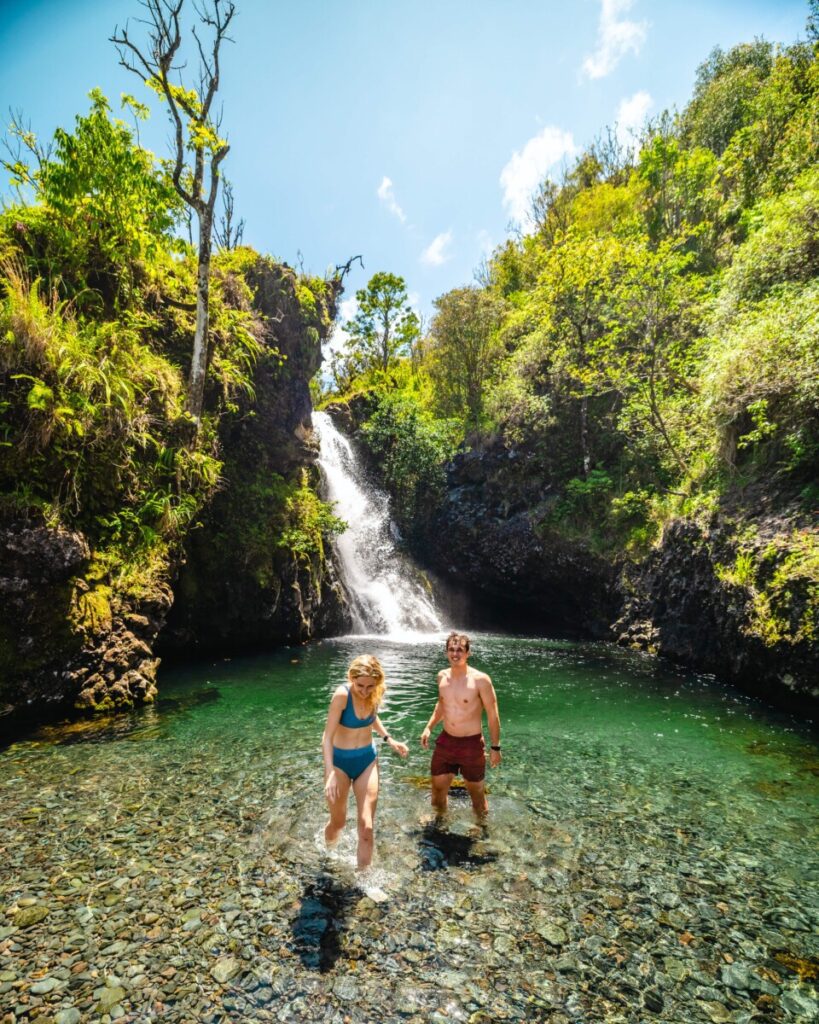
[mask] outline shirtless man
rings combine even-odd
[[[486,763],[482,726],[482,713],[486,712],[490,737],[490,765],[493,769],[501,763],[500,722],[496,695],[489,675],[467,666],[471,643],[465,634],[451,632],[446,643],[446,653],[451,668],[438,673],[438,700],[432,715],[421,736],[421,745],[428,750],[431,731],[442,720],[445,727],[437,738],[431,762],[432,804],[439,815],[446,811],[450,786],[458,771],[462,774],[476,814],[482,818],[488,811],[484,780]]]

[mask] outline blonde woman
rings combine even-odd
[[[373,829],[379,784],[377,752],[372,737],[373,731],[401,757],[407,757],[408,745],[391,738],[376,714],[386,688],[383,668],[374,656],[364,655],[355,658],[347,669],[348,684],[339,685],[332,698],[322,739],[325,779],[325,795],[331,816],[325,828],[325,838],[328,843],[336,842],[345,824],[349,791],[352,786],[357,806],[358,842],[357,862],[359,870],[368,867],[372,861],[374,838]]]

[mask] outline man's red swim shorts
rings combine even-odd
[[[485,778],[486,760],[483,736],[481,733],[463,737],[455,737],[442,730],[437,739],[431,762],[431,775],[436,775],[460,773],[467,782],[480,782]]]

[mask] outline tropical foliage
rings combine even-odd
[[[625,549],[639,556],[672,515],[711,515],[721,507],[750,520],[759,514],[751,495],[768,494],[768,508],[780,507],[804,518],[816,500],[819,463],[819,203],[819,64],[814,24],[808,41],[781,48],[762,40],[711,53],[699,69],[692,100],[680,114],[665,113],[647,125],[635,150],[624,149],[611,131],[583,153],[559,182],[545,181],[533,198],[531,219],[522,232],[499,247],[478,274],[481,283],[440,296],[431,327],[392,379],[370,387],[364,436],[380,457],[390,459],[395,445],[402,459],[386,463],[385,478],[398,497],[398,515],[416,514],[404,491],[413,481],[413,456],[431,480],[433,451],[399,444],[408,422],[396,415],[411,393],[415,420],[478,448],[506,447],[515,457],[503,479],[511,500],[527,501],[534,515],[617,556]],[[782,549],[769,573],[781,592],[789,564],[815,573],[815,535],[798,533],[799,557]],[[363,379],[355,374],[336,391],[354,393]],[[776,601],[756,595],[758,614]],[[553,497],[543,508],[538,502],[546,484]],[[766,573],[758,566],[748,578],[761,580]]]
[[[4,163],[19,196],[0,213],[0,516],[36,516],[56,526],[82,530],[92,546],[92,557],[134,592],[168,567],[167,553],[195,523],[206,502],[224,483],[220,434],[224,421],[253,415],[256,373],[263,364],[278,373],[283,362],[253,305],[248,276],[262,259],[249,248],[226,248],[214,257],[211,270],[208,373],[205,412],[198,432],[192,429],[187,390],[196,312],[196,255],[179,236],[181,203],[166,165],[139,145],[130,126],[113,117],[108,100],[94,90],[89,114],[77,117],[73,132],[59,130],[48,148],[15,121],[16,142]],[[274,536],[299,559],[306,550],[321,553],[321,538],[339,525],[302,480],[280,484],[266,519]],[[326,306],[326,281],[293,278],[293,307],[315,336]]]

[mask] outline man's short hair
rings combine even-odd
[[[470,650],[470,638],[464,633],[460,633],[456,631],[452,631],[449,635],[446,641],[445,649],[448,650],[452,641],[459,641],[468,653]]]

